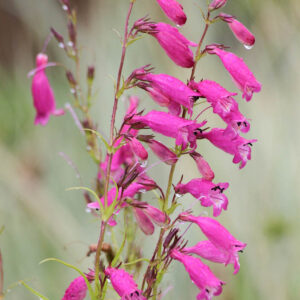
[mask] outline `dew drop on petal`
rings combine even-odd
[[[74,45],[75,44],[71,41],[70,41],[67,43],[69,47],[73,47]]]
[[[176,24],[177,29],[178,28],[181,28],[181,25]]]
[[[180,198],[184,195],[180,194],[177,194],[176,192],[175,196],[178,198]]]
[[[64,43],[59,43],[58,46],[60,48],[64,48]]]
[[[68,9],[68,6],[66,5],[62,5],[62,9],[65,11],[69,10]]]
[[[245,49],[250,50],[253,48],[253,45],[249,46],[251,45],[244,45]]]
[[[144,161],[140,164],[142,168],[145,168],[147,166],[148,162],[146,159],[145,161]]]

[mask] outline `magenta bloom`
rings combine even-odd
[[[196,135],[199,130],[201,131],[200,127],[201,127],[207,122],[196,123],[196,121],[188,120],[178,117],[168,113],[153,110],[143,116],[136,115],[128,121],[131,124],[140,128],[144,128],[149,127],[154,131],[169,137],[176,138],[176,145],[182,145],[182,148],[185,149],[189,143],[192,148],[196,148]]]
[[[190,152],[191,157],[195,160],[197,167],[200,173],[203,177],[203,179],[210,181],[212,181],[213,180],[215,175],[210,166],[203,157],[203,156],[196,152],[192,152],[191,154]]]
[[[180,33],[178,29],[168,24],[164,23],[156,23],[146,22],[144,18],[135,22],[135,27],[138,31],[150,34],[157,40],[160,45],[164,50],[169,57],[178,65],[185,68],[189,68],[193,67],[194,63],[193,53],[189,47],[196,47],[197,45],[189,40]]]
[[[155,101],[162,104],[162,106],[172,106],[172,101],[187,108],[190,114],[192,114],[192,110],[194,99],[198,99],[199,97],[198,93],[197,93],[192,90],[185,84],[181,81],[176,78],[166,74],[155,74],[149,73],[141,76],[137,76],[138,79],[149,82],[150,86],[154,91],[149,93]],[[170,100],[167,103],[166,99]]]
[[[229,231],[224,227],[216,220],[212,218],[208,217],[199,216],[197,217],[183,212],[180,216],[180,220],[196,223],[200,228],[204,234],[215,247],[227,254],[226,264],[230,263],[231,261],[236,259],[237,252],[241,251],[245,248],[247,244],[241,242],[231,235]]]
[[[194,82],[191,82],[190,86],[199,92],[201,96],[206,98],[208,102],[212,105],[214,113],[218,114],[227,124],[237,131],[248,132],[250,129],[250,124],[246,118],[241,114],[239,110],[238,103],[234,100],[233,96],[237,95],[236,93],[232,93],[228,91],[216,82],[208,80],[203,80],[198,83]]]
[[[208,266],[203,263],[200,259],[184,254],[175,249],[173,249],[170,254],[171,257],[181,262],[184,266],[190,277],[192,281],[201,291],[197,296],[197,300],[205,299],[206,300],[211,300],[215,296],[222,294],[222,287],[225,283],[217,278],[213,273]]]
[[[214,246],[214,244],[208,240],[204,241],[201,241],[194,246],[192,247],[187,247],[181,250],[185,253],[190,254],[194,254],[198,255],[207,260],[217,263],[221,263],[226,265],[229,264],[233,264],[234,266],[234,274],[238,273],[240,267],[238,254],[236,251],[230,258],[228,262],[228,254],[225,252]]]
[[[138,289],[137,285],[134,280],[132,276],[125,271],[121,269],[111,268],[113,267],[109,267],[105,269],[105,275],[109,278],[114,289],[122,299],[127,300],[132,300],[130,299],[139,300],[146,300],[146,298],[142,296],[142,292]]]
[[[257,141],[256,139],[248,140],[238,135],[233,136],[232,134],[228,134],[225,129],[213,128],[211,131],[202,133],[202,137],[208,139],[212,144],[226,152],[233,155],[233,163],[240,163],[240,169],[246,165],[247,161],[251,159],[251,147],[253,143]]]
[[[85,281],[83,277],[81,275],[73,280],[65,292],[64,296],[63,296],[62,300],[83,300],[86,296],[87,290],[87,286]]]
[[[177,162],[178,158],[177,158],[176,154],[167,147],[161,143],[155,140],[151,140],[150,142],[149,140],[149,146],[155,155],[162,161],[167,164],[172,165]]]
[[[219,16],[223,21],[227,22],[229,27],[237,39],[239,41],[246,46],[251,47],[254,45],[255,41],[255,37],[242,23],[237,20],[232,16],[224,13],[220,13]]]
[[[201,178],[197,178],[192,180],[185,184],[178,184],[175,188],[176,193],[180,194],[184,194],[188,193],[192,194],[195,198],[200,200],[202,206],[207,207],[213,206],[213,215],[218,217],[223,210],[227,210],[228,202],[227,196],[223,194],[223,191],[227,189],[229,185],[228,183],[223,183],[215,184],[210,181]]]
[[[155,229],[155,228],[152,222],[142,209],[136,207],[133,209],[136,220],[139,227],[146,235],[151,235],[154,233]]]
[[[209,10],[213,10],[221,8],[227,3],[227,0],[214,0],[210,3],[209,8]]]
[[[132,150],[135,154],[136,155],[142,160],[147,160],[148,158],[148,153],[144,147],[141,143],[140,141],[133,137],[129,142],[129,146],[130,145]]]
[[[233,80],[237,86],[243,93],[242,97],[246,99],[246,101],[250,101],[254,92],[260,92],[261,88],[261,84],[257,81],[253,74],[243,60],[234,54],[223,50],[214,45],[211,45],[206,48],[209,54],[216,54],[221,60],[224,66],[227,70],[231,76]]]
[[[49,120],[51,114],[57,116],[65,114],[63,109],[56,109],[56,106],[54,94],[47,77],[45,73],[45,69],[48,62],[48,58],[47,55],[41,53],[36,56],[36,65],[37,69],[33,77],[31,89],[33,98],[33,103],[36,110],[36,115],[34,123],[36,125],[40,124],[43,126],[47,124]]]
[[[171,20],[178,25],[184,25],[186,22],[187,18],[183,10],[183,8],[181,4],[174,0],[157,0],[158,3],[162,9],[168,17]]]

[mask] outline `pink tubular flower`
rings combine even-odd
[[[190,277],[192,281],[201,291],[197,296],[197,300],[205,299],[206,300],[211,300],[213,296],[221,295],[222,291],[222,287],[225,283],[217,278],[213,273],[208,266],[203,263],[200,259],[187,255],[186,255],[175,249],[173,249],[170,254],[171,257],[181,262],[184,266]]]
[[[209,6],[209,10],[215,10],[221,8],[226,5],[227,1],[228,0],[213,0],[210,4]]]
[[[177,162],[178,158],[174,152],[172,151],[167,147],[161,143],[155,140],[150,140],[149,142],[149,146],[153,152],[160,160],[169,165],[172,165]]]
[[[130,124],[137,127],[142,128],[150,127],[154,131],[169,137],[176,138],[176,145],[182,145],[182,150],[187,149],[186,148],[189,143],[192,148],[196,148],[196,136],[198,131],[202,132],[200,128],[207,122],[196,123],[196,121],[188,120],[178,117],[168,113],[153,110],[143,116],[136,115],[131,118],[128,122]]]
[[[193,53],[189,47],[196,47],[197,45],[186,38],[180,33],[178,29],[168,24],[164,23],[157,23],[145,22],[143,18],[135,23],[135,27],[138,31],[147,33],[152,35],[157,40],[160,45],[164,50],[169,57],[178,65],[185,68],[189,68],[193,67],[194,63]]]
[[[232,93],[228,91],[216,82],[209,80],[203,80],[198,83],[194,82],[190,82],[190,87],[198,91],[201,96],[206,98],[208,102],[212,105],[214,113],[218,114],[227,124],[237,131],[248,132],[250,129],[250,124],[246,118],[241,114],[239,110],[238,103],[234,100],[233,96],[237,95],[236,93]]]
[[[168,17],[171,20],[178,25],[184,25],[186,22],[187,18],[183,10],[183,8],[181,4],[174,0],[157,0],[158,3],[162,9]]]
[[[237,39],[239,41],[246,46],[251,47],[254,45],[255,41],[255,37],[242,23],[237,20],[232,16],[224,13],[220,13],[219,16],[223,21],[227,22],[229,27]]]
[[[154,225],[153,224],[149,217],[146,215],[142,209],[136,207],[133,209],[136,220],[139,227],[146,235],[151,235],[154,233],[155,229]]]
[[[56,106],[54,94],[47,77],[45,73],[45,69],[48,62],[48,58],[46,54],[41,53],[36,56],[36,65],[37,69],[33,77],[31,89],[33,98],[33,103],[36,110],[36,115],[34,123],[36,125],[40,124],[43,126],[47,124],[49,120],[51,114],[57,116],[62,115],[65,113],[63,109],[56,109]]]
[[[209,140],[212,144],[226,152],[230,154],[234,155],[233,160],[234,164],[240,163],[240,169],[246,165],[247,161],[251,159],[251,147],[253,143],[257,141],[256,139],[248,140],[239,135],[235,135],[229,134],[223,129],[218,128],[214,128],[208,132],[204,132],[200,135],[205,138]]]
[[[197,165],[197,167],[200,173],[203,177],[203,179],[210,181],[212,181],[214,178],[214,173],[209,165],[205,160],[203,157],[203,156],[196,152],[191,152],[190,155],[195,161]]]
[[[229,264],[233,264],[234,266],[234,274],[238,273],[240,267],[238,253],[236,252],[231,256],[229,262],[228,259],[228,254],[226,253],[214,246],[214,244],[208,240],[204,241],[201,241],[194,246],[182,249],[183,252],[189,254],[194,254],[198,255],[207,260],[217,263],[221,263],[226,265]]]
[[[63,296],[62,300],[83,300],[86,296],[87,290],[87,286],[85,281],[83,277],[81,275],[73,280],[65,292],[64,296]]]
[[[114,289],[118,294],[121,298],[123,300],[146,300],[146,298],[142,296],[142,292],[138,289],[137,285],[134,280],[132,276],[125,271],[121,269],[111,268],[113,267],[109,267],[105,269],[105,275],[109,278]]]
[[[148,204],[144,207],[142,208],[143,212],[155,223],[159,226],[162,226],[169,223],[170,222],[170,218],[164,213],[160,210],[155,207]]]
[[[228,183],[223,183],[215,184],[210,181],[200,178],[197,179],[194,179],[185,184],[179,183],[175,188],[176,193],[180,194],[184,194],[188,193],[192,194],[195,198],[200,200],[202,206],[206,207],[213,206],[213,215],[218,217],[223,210],[227,210],[228,202],[227,196],[223,194],[223,191],[227,189],[229,185]]]
[[[147,160],[148,158],[148,153],[144,147],[139,140],[135,139],[137,138],[132,138],[129,143],[133,152],[142,160]]]
[[[241,242],[231,235],[229,231],[224,227],[216,220],[209,217],[198,216],[198,217],[185,213],[180,214],[180,220],[196,223],[200,228],[204,234],[215,247],[224,252],[227,256],[226,264],[230,263],[231,261],[236,259],[237,252],[241,251],[245,248],[247,244]]]
[[[192,109],[194,100],[199,98],[199,95],[188,87],[188,86],[181,81],[176,78],[166,74],[155,74],[149,73],[141,76],[137,76],[137,78],[143,81],[149,82],[153,92],[149,94],[158,102],[162,102],[162,106],[171,106],[173,101],[174,102],[187,108],[189,113],[192,114]],[[168,103],[164,103],[166,99],[170,99]],[[163,101],[160,99],[164,99]]]
[[[211,45],[206,47],[207,52],[211,54],[216,54],[221,60],[224,66],[227,70],[231,76],[234,82],[237,86],[243,93],[242,97],[246,99],[246,101],[250,101],[254,92],[260,92],[261,88],[261,84],[257,81],[253,74],[243,60],[234,54],[230,52],[225,51],[219,48],[215,45]]]

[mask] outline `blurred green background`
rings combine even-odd
[[[245,253],[241,255],[241,269],[239,275],[233,276],[231,265],[227,269],[219,265],[213,267],[215,274],[227,282],[223,294],[218,299],[247,300],[254,299],[291,300],[300,299],[300,248],[299,155],[300,137],[298,129],[300,81],[300,0],[244,0],[230,1],[222,11],[237,16],[256,36],[256,46],[249,52],[234,39],[226,24],[217,23],[210,28],[205,43],[224,43],[245,60],[263,86],[262,92],[255,95],[249,104],[239,98],[241,111],[252,121],[252,128],[247,137],[259,139],[252,150],[252,159],[244,170],[240,170],[231,162],[233,158],[203,141],[199,150],[209,161],[216,173],[216,181],[229,181],[229,210],[221,215],[220,220],[238,239],[248,243]],[[85,204],[81,192],[65,192],[66,188],[80,184],[74,171],[58,153],[63,152],[69,156],[79,169],[84,185],[92,186],[97,169],[85,150],[85,142],[69,114],[58,118],[52,117],[47,127],[33,126],[34,112],[30,91],[31,80],[26,77],[28,71],[34,67],[35,54],[40,52],[51,25],[66,36],[66,26],[64,14],[57,0],[0,0],[0,228],[3,224],[6,228],[0,237],[0,246],[3,257],[5,282],[6,288],[20,279],[26,279],[28,283],[52,299],[61,299],[68,282],[78,274],[54,262],[38,265],[41,260],[48,257],[58,257],[85,270],[93,264],[93,258],[84,257],[89,244],[96,242],[98,234],[98,222],[89,214],[85,213]],[[79,10],[79,42],[82,47],[82,71],[87,64],[94,64],[96,68],[94,117],[102,132],[107,132],[112,107],[113,83],[110,76],[116,77],[120,54],[120,41],[113,29],[123,32],[124,20],[129,0],[73,0],[73,4]],[[150,63],[160,72],[168,73],[185,81],[190,71],[176,66],[171,62],[153,38],[146,37],[129,48],[125,65],[125,75],[134,68]],[[164,282],[164,287],[175,286],[163,299],[194,299],[197,292],[181,265],[175,262]],[[207,56],[200,61],[196,79],[206,78],[215,80],[231,91],[237,90],[216,56]],[[182,31],[190,40],[197,41],[204,27],[199,8],[205,5],[205,0],[181,0],[189,19]],[[72,100],[62,68],[48,68],[47,73],[54,89],[59,108]],[[155,20],[167,20],[154,0],[136,0],[132,21],[147,14]],[[70,62],[53,39],[47,50],[50,61],[59,61],[71,66]],[[178,165],[177,180],[184,171],[186,179],[199,176],[192,160],[186,159]],[[22,287],[16,287],[10,291],[5,299],[33,299],[37,298]],[[169,168],[160,164],[150,172],[165,187]],[[141,107],[158,108],[143,92],[134,91],[142,97]],[[201,238],[198,228],[193,228],[185,237],[196,242]],[[141,235],[139,240],[151,249],[153,245],[152,238],[146,238]],[[120,105],[119,118],[125,109]],[[204,116],[210,118],[211,111]],[[190,205],[194,201],[187,198]]]

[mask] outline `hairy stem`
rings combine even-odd
[[[99,238],[97,245],[95,260],[95,278],[96,290],[96,294],[100,297],[102,293],[100,281],[99,277],[100,271],[100,257],[102,246],[104,240],[104,236],[106,228],[107,223],[103,221],[101,223],[100,235]]]

